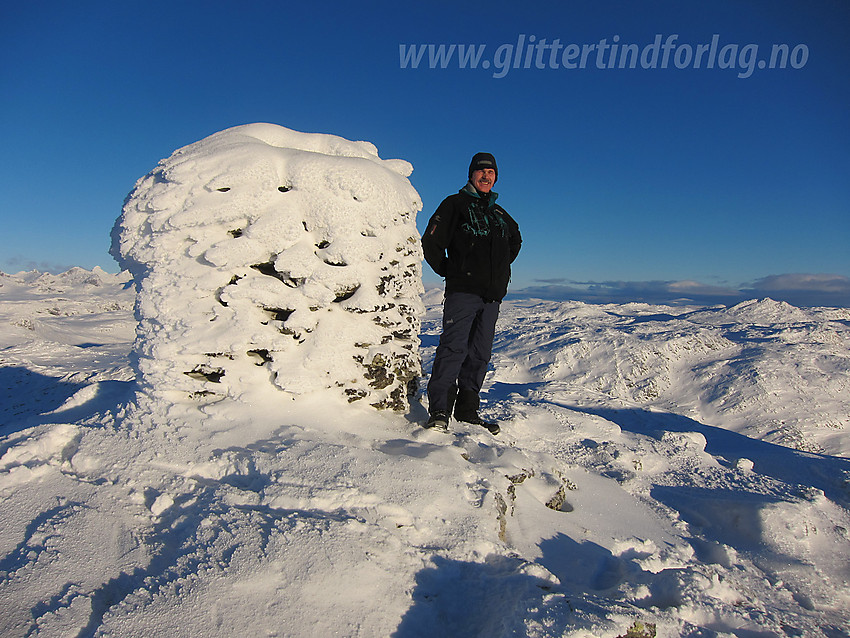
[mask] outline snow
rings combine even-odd
[[[222,192],[194,188],[225,175],[232,191],[239,161],[259,157],[274,167],[312,152],[302,169],[273,173],[274,194],[281,175],[298,176],[307,195],[288,211],[309,222],[323,214],[308,201],[324,201],[315,174],[332,175],[340,190],[373,193],[376,242],[403,242],[414,214],[388,221],[385,212],[415,205],[403,162],[379,160],[372,145],[263,127],[203,140],[161,163],[172,175],[143,178],[127,205],[117,235],[132,273],[0,274],[0,622],[1,636],[398,636],[507,636],[616,638],[641,623],[655,625],[658,636],[850,637],[850,314],[846,309],[798,308],[763,298],[728,308],[606,305],[530,300],[504,301],[482,411],[503,425],[500,436],[454,422],[449,436],[419,427],[426,412],[421,389],[404,410],[378,410],[317,379],[313,366],[296,367],[296,348],[284,349],[279,376],[261,375],[269,361],[242,358],[252,334],[264,348],[278,338],[261,323],[242,333],[258,302],[271,305],[273,292],[301,292],[259,272],[237,314],[210,297],[211,281],[280,252],[320,288],[328,282],[314,265],[319,235],[329,232],[364,283],[386,272],[328,222],[324,231],[311,230],[302,252],[278,245],[290,227],[259,194],[217,209],[206,204]],[[189,379],[182,364],[205,352],[232,352],[229,390],[217,399],[158,388],[159,380]],[[395,293],[415,312],[418,356],[429,371],[439,335],[441,292],[401,278]],[[335,302],[310,335],[327,330],[327,342],[300,344],[323,362],[333,341],[337,358],[353,357],[362,313],[347,311]],[[226,233],[258,206],[280,233],[242,243]],[[193,302],[213,311],[230,328],[192,334]],[[127,217],[157,210],[164,231],[154,240]],[[338,204],[359,234],[363,219],[352,200]],[[243,172],[250,191],[271,174],[263,166]],[[290,376],[307,378],[297,391],[273,381]],[[152,327],[162,311],[165,340]],[[137,362],[164,347],[165,358]],[[167,255],[171,244],[197,248]]]
[[[421,312],[421,251],[414,218],[422,203],[407,178],[413,167],[401,160],[381,160],[374,146],[329,135],[302,133],[271,124],[252,124],[227,129],[176,151],[136,184],[113,231],[112,254],[135,278],[139,324],[134,350],[142,394],[154,399],[179,399],[179,394],[252,402],[254,391],[269,384],[293,396],[335,386],[351,400],[363,400],[380,407],[407,408],[408,385],[421,374],[416,340]]]
[[[724,309],[518,301],[505,302],[483,409],[503,424],[500,437],[455,423],[449,437],[418,427],[425,410],[416,400],[408,412],[379,411],[326,390],[309,392],[291,401],[269,383],[256,405],[234,402],[161,401],[153,411],[136,408],[131,359],[135,325],[128,276],[75,271],[64,275],[1,275],[0,318],[3,322],[0,484],[3,518],[0,528],[0,622],[2,635],[176,635],[227,636],[250,631],[272,636],[426,636],[437,635],[620,636],[635,622],[654,623],[662,636],[847,636],[850,605],[848,415],[848,318],[845,309],[796,309],[765,300]],[[439,334],[440,290],[424,294],[420,350],[428,370]]]

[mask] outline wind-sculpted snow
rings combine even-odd
[[[499,356],[507,358],[496,369],[508,368],[504,376],[524,382],[528,379],[580,383],[585,390],[635,405],[673,411],[707,423],[716,423],[754,437],[810,451],[850,456],[850,329],[850,312],[846,309],[802,309],[768,299],[741,303],[731,308],[674,308],[641,304],[594,306],[577,303],[538,303],[528,306],[531,316],[549,312],[552,321],[544,325],[525,315],[507,322],[498,337]]]
[[[133,273],[138,292],[137,312],[140,323],[134,348],[141,388],[145,393],[175,400],[189,396],[207,401],[228,397],[250,403],[257,388],[271,384],[292,396],[332,387],[352,401],[362,400],[380,408],[404,409],[419,377],[418,336],[421,255],[415,221],[420,199],[406,178],[413,168],[402,160],[380,160],[373,145],[328,135],[301,133],[269,124],[254,124],[229,129],[178,150],[137,183],[114,230],[112,252],[121,265]]]
[[[0,276],[0,318],[6,326],[0,358],[0,377],[11,390],[0,396],[0,636],[393,636],[400,638],[435,636],[611,638],[649,634],[653,624],[658,637],[845,637],[850,635],[850,462],[847,458],[847,362],[850,319],[844,310],[790,308],[764,300],[726,309],[515,301],[503,303],[494,371],[485,386],[483,412],[503,423],[500,436],[453,423],[448,437],[417,426],[425,410],[414,400],[409,414],[381,411],[324,390],[281,404],[278,389],[266,383],[254,404],[157,400],[149,410],[134,409],[129,358],[135,321],[127,311],[134,294],[104,272],[97,287],[80,278],[60,307],[90,310],[83,325],[78,314],[50,314],[54,303],[32,277]],[[420,347],[427,371],[439,336],[440,294],[426,294]]]

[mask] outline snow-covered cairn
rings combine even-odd
[[[274,388],[296,395],[332,388],[352,401],[363,400],[379,408],[405,409],[420,374],[418,347],[421,283],[421,253],[414,219],[422,203],[407,178],[413,167],[403,160],[381,160],[370,142],[354,142],[332,135],[302,133],[271,124],[250,124],[225,130],[176,151],[136,183],[113,230],[111,252],[122,267],[132,272],[136,283],[138,327],[133,351],[142,393],[174,399],[184,396],[254,400],[259,387]]]

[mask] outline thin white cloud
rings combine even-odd
[[[768,297],[800,306],[821,306],[850,307],[850,278],[841,275],[827,274],[795,274],[768,275],[740,288],[707,284],[692,280],[668,281],[626,281],[580,282],[563,279],[540,279],[540,284],[512,292],[514,296],[583,301],[593,303],[616,303],[639,302],[663,304],[678,304],[691,303],[709,305],[718,304],[731,305],[747,299]]]
[[[750,289],[766,291],[802,291],[845,294],[850,293],[850,278],[833,274],[800,274],[788,274],[772,275],[756,280],[752,285]]]
[[[14,255],[4,260],[5,266],[1,269],[13,273],[24,271],[36,271],[57,274],[70,270],[74,265],[63,264],[56,262],[38,261],[27,259],[19,255]]]
[[[788,274],[770,275],[757,280],[741,290],[749,297],[768,297],[789,302],[794,305],[803,306],[827,306],[850,307],[850,278],[841,275],[831,274],[787,273]]]

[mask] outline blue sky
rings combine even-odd
[[[382,157],[401,157],[415,165],[411,180],[423,199],[420,230],[443,197],[463,186],[471,154],[484,149],[495,154],[500,167],[499,200],[521,225],[525,246],[515,266],[512,288],[555,298],[661,301],[678,298],[728,302],[765,295],[798,303],[850,304],[850,8],[844,0],[797,2],[770,0],[586,2],[487,2],[461,7],[449,2],[30,2],[0,8],[0,169],[5,177],[0,199],[4,231],[0,236],[0,271],[59,270],[72,266],[117,268],[107,253],[110,229],[135,181],[175,149],[230,126],[259,121],[374,142]],[[429,68],[427,49],[418,68],[401,68],[400,45],[485,45],[477,68],[461,68],[455,56],[442,68]],[[789,45],[786,68],[759,68],[775,44]],[[611,55],[613,43],[635,45],[649,68]],[[697,48],[716,37],[714,68],[708,68],[708,52],[694,69]],[[651,56],[657,35],[669,44],[667,69]],[[501,65],[520,40],[524,44],[517,68]],[[586,47],[585,65],[567,55]],[[438,281],[425,267],[427,284]]]

